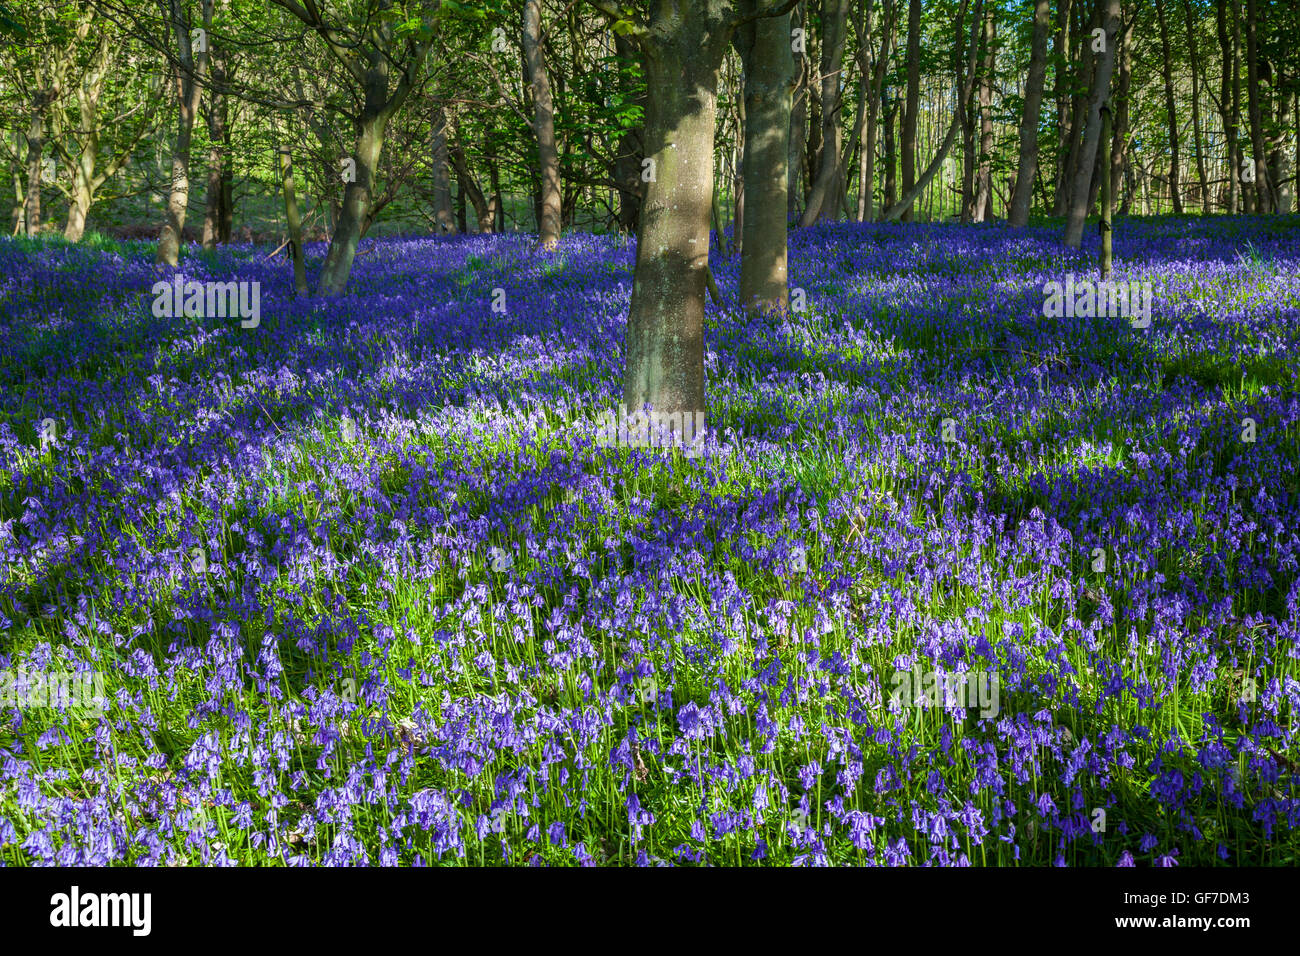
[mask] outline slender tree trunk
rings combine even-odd
[[[1114,130],[1112,139],[1110,171],[1112,202],[1124,183],[1130,135],[1130,94],[1132,71],[1132,40],[1137,21],[1136,17],[1129,16],[1125,21],[1119,44],[1117,69],[1118,73],[1116,93],[1110,98],[1114,108]],[[1121,209],[1121,215],[1127,214],[1130,192],[1126,190]]]
[[[355,163],[355,180],[347,183],[341,208],[318,283],[318,291],[324,295],[336,295],[344,291],[374,194],[375,178],[382,149],[387,117],[379,106],[386,92],[386,72],[381,79],[373,69],[367,83],[368,106],[359,119],[353,159]]]
[[[1164,0],[1155,0],[1162,50],[1162,69],[1169,138],[1170,163],[1169,184],[1174,213],[1180,216],[1183,212],[1180,184],[1180,154],[1178,128],[1178,114],[1176,110],[1172,76],[1172,62]]]
[[[495,223],[495,210],[473,177],[461,146],[456,144],[449,150],[462,196],[466,197],[475,210],[476,229],[479,234],[492,234]]]
[[[1216,0],[1216,29],[1221,59],[1219,107],[1221,122],[1225,135],[1225,152],[1227,167],[1227,194],[1225,211],[1229,214],[1235,214],[1238,210],[1238,189],[1240,170],[1237,141],[1237,128],[1238,118],[1233,115],[1233,85],[1234,62],[1231,38],[1227,26],[1227,0]]]
[[[1200,107],[1200,84],[1201,66],[1199,59],[1196,31],[1196,19],[1189,0],[1183,0],[1192,86],[1192,112],[1195,156],[1202,212],[1207,215],[1211,210],[1211,201],[1204,155]]]
[[[225,80],[224,55],[213,49],[210,66],[213,86],[210,91],[207,118],[209,142],[205,214],[203,226],[202,241],[203,248],[210,249],[216,246],[220,238],[220,225],[223,172],[225,161],[225,136],[224,125],[227,118],[226,95],[222,88]]]
[[[1120,23],[1120,0],[1104,0],[1105,17],[1103,22],[1105,46],[1099,53],[1087,126],[1080,152],[1079,172],[1075,179],[1065,234],[1065,244],[1072,248],[1080,247],[1100,137],[1101,106],[1108,99]]]
[[[1034,22],[1031,46],[1031,53],[1025,89],[1024,109],[1020,126],[1019,159],[1016,181],[1010,204],[1009,221],[1012,226],[1022,227],[1027,225],[1032,202],[1038,150],[1038,130],[1046,66],[1046,43],[1051,24],[1049,0],[1035,0]]]
[[[883,150],[884,178],[881,215],[882,220],[884,210],[892,207],[896,203],[897,183],[897,164],[895,131],[896,121],[899,111],[899,100],[892,90],[886,90],[888,102],[884,118],[884,145]]]
[[[1111,126],[1111,111],[1109,103],[1103,103],[1101,110],[1101,128],[1100,141],[1101,155],[1100,168],[1104,174],[1100,176],[1101,204],[1099,271],[1100,279],[1105,280],[1110,277],[1113,264],[1112,199],[1111,178],[1109,174],[1111,163],[1112,131]]]
[[[978,160],[975,128],[978,111],[973,96],[959,103],[963,136],[963,147],[960,221],[967,224],[975,219],[976,194],[976,181]]]
[[[841,147],[841,85],[847,16],[849,7],[849,0],[823,0],[822,9],[821,74],[821,160],[809,199],[800,221],[801,227],[810,225],[815,221],[835,221],[838,212]]]
[[[1255,172],[1255,195],[1257,212],[1264,213],[1273,211],[1269,186],[1263,128],[1257,34],[1257,0],[1247,0],[1247,58],[1249,122]]]
[[[985,11],[984,29],[985,57],[979,86],[980,150],[975,199],[974,221],[982,222],[991,216],[992,196],[992,174],[993,130],[992,107],[993,75],[995,67],[995,51],[996,29],[995,8],[990,5]]]
[[[909,0],[908,34],[907,41],[907,89],[900,148],[902,155],[902,187],[904,195],[909,194],[915,185],[916,177],[915,167],[917,144],[917,128],[919,109],[920,43],[921,0]],[[903,221],[909,222],[913,220],[913,212],[910,204],[902,216]]]
[[[1272,125],[1273,133],[1268,137],[1270,182],[1273,188],[1275,212],[1288,215],[1292,210],[1293,201],[1291,155],[1288,151],[1288,138],[1293,128],[1292,115],[1292,96],[1283,83],[1277,82],[1276,87],[1276,122]]]
[[[40,106],[34,111],[30,120],[26,137],[27,153],[27,182],[24,212],[25,235],[30,238],[38,234],[41,222],[41,188],[42,184],[44,139],[44,107]]]
[[[786,191],[789,183],[787,172],[792,88],[794,79],[794,63],[790,47],[790,15],[753,21],[738,28],[733,41],[744,64],[744,119],[743,180],[751,201],[743,220],[743,229],[739,297],[741,305],[750,312],[780,311],[788,308]]]
[[[808,87],[809,60],[805,43],[803,47],[794,50],[796,69],[796,80],[792,98],[791,121],[788,152],[787,216],[794,217],[799,211],[799,204],[802,199],[802,180],[807,142]],[[792,19],[792,29],[806,29],[805,3],[800,3],[795,7]]]
[[[305,296],[308,291],[302,236],[301,223],[296,195],[291,149],[283,144],[279,149],[278,156],[290,249],[294,268],[295,289],[297,296]]]
[[[439,235],[449,235],[457,232],[451,192],[450,171],[450,158],[447,141],[447,126],[445,112],[441,104],[436,104],[434,108],[432,127],[432,151],[434,218],[435,228]]]
[[[1054,45],[1054,95],[1057,111],[1057,136],[1056,167],[1052,216],[1064,216],[1067,205],[1068,156],[1072,133],[1071,124],[1071,108],[1072,98],[1070,93],[1071,59],[1072,0],[1057,0],[1057,18]]]
[[[528,79],[532,92],[534,116],[533,125],[538,147],[541,187],[541,205],[539,213],[538,234],[539,248],[546,250],[554,249],[561,235],[562,208],[560,171],[554,124],[553,105],[549,76],[541,41],[540,0],[524,0],[522,37]]]
[[[179,252],[188,206],[192,134],[202,92],[202,84],[210,54],[205,38],[197,52],[192,48],[191,20],[184,10],[184,0],[158,0],[169,25],[179,53],[175,74],[178,110],[177,117],[177,134],[172,154],[170,190],[167,205],[167,216],[159,240],[156,262],[174,267],[179,263]],[[210,34],[214,0],[202,0],[202,20],[204,35]]]

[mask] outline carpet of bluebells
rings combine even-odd
[[[595,419],[621,396],[622,347],[634,249],[622,239],[574,234],[549,256],[521,236],[365,241],[345,296],[294,300],[289,267],[250,245],[184,253],[186,279],[261,282],[260,325],[219,318],[154,318],[152,247],[0,241],[0,669],[102,674],[107,705],[0,708],[0,858],[6,865],[107,864],[1297,865],[1300,680],[1300,218],[1119,221],[1115,279],[1153,284],[1152,319],[1043,317],[1044,284],[1091,274],[1096,235],[1077,253],[1061,246],[1058,227],[846,224],[791,233],[791,285],[802,289],[806,310],[755,322],[733,310],[740,260],[713,254],[725,306],[708,310],[709,432],[702,451],[601,446]],[[900,671],[995,676],[998,711],[892,693]]]

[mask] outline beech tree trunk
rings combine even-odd
[[[278,156],[290,249],[293,263],[296,295],[303,296],[308,292],[299,208],[297,203],[291,152],[290,147],[282,145],[278,151]]]
[[[1256,212],[1265,213],[1273,211],[1270,192],[1263,128],[1257,34],[1257,0],[1247,0],[1247,61],[1249,122],[1255,172],[1255,192]]]
[[[554,124],[554,109],[547,66],[541,44],[540,0],[524,0],[522,38],[528,81],[531,87],[534,114],[533,127],[538,147],[541,198],[538,226],[539,248],[546,250],[552,249],[558,244],[562,226],[562,207],[560,171]]]
[[[739,297],[742,307],[751,312],[781,311],[788,308],[787,251],[787,207],[789,136],[794,67],[790,41],[791,17],[787,15],[750,22],[738,27],[733,41],[745,67],[743,179],[749,200],[742,222],[741,262]]]
[[[164,17],[169,26],[178,51],[178,65],[175,75],[178,108],[177,133],[172,152],[170,189],[168,198],[166,220],[161,233],[156,258],[157,263],[173,267],[177,266],[188,205],[192,134],[202,92],[202,81],[210,56],[208,44],[204,41],[196,56],[192,46],[191,19],[185,9],[185,0],[158,0]],[[202,0],[202,30],[210,34],[214,0]]]
[[[1034,21],[1029,68],[1026,80],[1024,104],[1019,134],[1019,159],[1016,181],[1011,200],[1008,216],[1011,225],[1021,227],[1027,224],[1032,203],[1034,182],[1037,169],[1038,141],[1038,129],[1046,67],[1046,43],[1051,24],[1049,0],[1035,0]]]
[[[1180,216],[1183,212],[1180,184],[1180,154],[1178,128],[1178,115],[1175,104],[1172,75],[1172,64],[1164,0],[1155,0],[1162,50],[1162,69],[1169,138],[1170,163],[1169,184],[1174,213]]]
[[[1079,249],[1090,196],[1101,126],[1101,106],[1108,99],[1120,24],[1120,0],[1104,0],[1104,18],[1103,23],[1105,47],[1099,52],[1086,131],[1081,145],[1078,172],[1072,186],[1072,194],[1064,241],[1068,247]]]
[[[206,200],[202,239],[203,248],[213,249],[220,240],[223,172],[225,163],[225,128],[228,118],[227,97],[221,86],[225,81],[224,55],[213,49],[210,63],[212,82],[209,98],[207,120],[209,143]]]
[[[435,229],[439,235],[449,235],[456,232],[456,225],[453,208],[449,168],[450,160],[447,142],[447,127],[445,113],[441,104],[436,104],[434,108],[432,127],[432,151],[434,218]]]
[[[849,0],[824,0],[822,5],[821,74],[821,153],[820,162],[812,190],[800,221],[801,226],[809,226],[815,221],[834,221],[838,216],[841,168],[841,108],[843,100],[841,92],[843,57]]]
[[[915,168],[917,143],[917,126],[919,107],[920,47],[921,0],[909,0],[908,36],[907,41],[907,85],[900,147],[902,155],[902,187],[904,195],[910,194],[915,184],[916,178]],[[908,222],[913,220],[912,204],[902,213],[902,220]]]
[[[719,67],[731,34],[727,24],[718,21],[712,0],[684,0],[679,4],[655,6],[650,28],[642,40],[646,83],[645,146],[652,174],[646,188],[637,243],[635,274],[626,331],[623,401],[625,412],[640,412],[648,402],[657,414],[704,413],[703,325],[709,251],[709,230],[713,184],[713,147]]]
[[[1225,211],[1230,214],[1235,214],[1238,206],[1238,188],[1240,164],[1237,153],[1236,127],[1237,121],[1232,112],[1232,78],[1234,66],[1231,39],[1227,26],[1226,0],[1216,0],[1216,32],[1219,45],[1221,62],[1219,107],[1221,124],[1225,134],[1225,157],[1227,165]]]
[[[993,141],[992,98],[996,32],[995,8],[991,6],[985,9],[984,30],[985,57],[980,79],[978,100],[980,127],[979,155],[975,194],[974,222],[982,222],[991,216],[992,196],[992,165]]]

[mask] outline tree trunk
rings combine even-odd
[[[1276,85],[1276,121],[1272,126],[1272,132],[1267,139],[1269,154],[1268,166],[1273,193],[1274,211],[1288,215],[1292,210],[1293,193],[1291,180],[1292,170],[1291,155],[1288,150],[1288,139],[1293,127],[1291,107],[1292,99],[1290,91],[1279,81]]]
[[[453,209],[449,169],[450,161],[447,143],[447,127],[445,113],[441,104],[436,104],[434,108],[432,127],[432,156],[433,178],[434,218],[435,229],[439,235],[449,235],[457,232]]]
[[[1071,106],[1073,99],[1070,92],[1071,64],[1072,0],[1057,0],[1057,17],[1054,44],[1054,95],[1057,111],[1057,147],[1052,216],[1061,216],[1065,214],[1068,201],[1068,159],[1072,137]]]
[[[1196,39],[1196,26],[1195,17],[1189,0],[1183,0],[1192,86],[1192,112],[1195,156],[1201,205],[1203,214],[1208,214],[1211,209],[1210,193],[1204,155],[1200,108],[1200,80],[1201,70]]]
[[[704,413],[703,324],[709,250],[709,225],[713,183],[713,151],[718,71],[730,36],[709,19],[711,5],[703,0],[690,0],[674,6],[657,5],[650,32],[644,39],[647,92],[645,143],[653,174],[647,184],[636,251],[636,267],[626,332],[623,400],[625,412],[640,412],[646,402],[658,413]]]
[[[1162,69],[1169,138],[1170,165],[1169,184],[1174,213],[1180,216],[1183,212],[1180,184],[1180,156],[1178,126],[1178,116],[1175,105],[1172,75],[1172,63],[1164,0],[1155,0],[1162,50]]]
[[[1270,194],[1263,128],[1257,34],[1257,0],[1247,0],[1247,45],[1248,109],[1255,175],[1256,212],[1265,213],[1273,211]]]
[[[799,203],[802,198],[802,178],[806,161],[808,97],[808,57],[805,44],[803,48],[791,50],[796,56],[796,79],[792,100],[788,155],[787,215],[792,218],[799,210]],[[806,28],[805,4],[799,3],[792,18],[792,28]]]
[[[541,43],[540,0],[524,0],[522,37],[528,80],[532,93],[534,117],[533,126],[538,148],[541,194],[538,229],[539,248],[546,250],[554,249],[561,235],[562,209],[560,171],[554,124],[554,109],[547,66]]]
[[[762,19],[742,25],[735,33],[734,42],[745,68],[743,178],[750,201],[742,223],[743,230],[739,297],[741,305],[750,313],[786,310],[788,306],[787,260],[787,206],[789,138],[794,62],[790,47],[791,17],[786,16]]]
[[[905,196],[912,191],[916,180],[915,168],[917,144],[917,125],[919,110],[920,46],[921,0],[909,0],[908,36],[907,41],[907,86],[900,146],[902,155],[902,188]],[[910,203],[902,218],[907,223],[913,220],[913,211]]]
[[[1129,17],[1125,22],[1117,53],[1118,61],[1117,66],[1118,76],[1116,94],[1110,98],[1114,108],[1114,126],[1111,148],[1110,177],[1112,201],[1125,182],[1129,141],[1130,119],[1130,94],[1132,71],[1132,36],[1137,23],[1137,17]],[[1129,193],[1126,191],[1121,214],[1126,214],[1128,209]]]
[[[1110,279],[1113,263],[1112,207],[1112,196],[1110,171],[1112,138],[1110,103],[1103,103],[1101,111],[1101,128],[1100,139],[1101,159],[1098,168],[1103,172],[1100,177],[1101,205],[1099,268],[1099,277],[1103,280]]]
[[[1034,21],[1029,68],[1026,80],[1024,106],[1020,128],[1018,172],[1010,204],[1009,219],[1011,225],[1021,227],[1027,224],[1032,203],[1034,182],[1037,167],[1038,129],[1046,67],[1046,43],[1051,24],[1049,0],[1035,0]]]
[[[278,156],[290,249],[294,268],[295,289],[297,296],[305,296],[308,291],[302,237],[301,223],[296,196],[292,160],[290,148],[282,145],[279,149]]]
[[[1103,21],[1105,48],[1099,52],[1086,131],[1081,146],[1078,173],[1073,184],[1071,201],[1065,235],[1065,244],[1073,249],[1080,247],[1100,138],[1101,106],[1109,96],[1110,79],[1113,71],[1120,19],[1120,0],[1104,0],[1105,15]]]
[[[1233,215],[1238,211],[1239,191],[1240,161],[1238,157],[1237,128],[1239,117],[1234,114],[1235,102],[1233,98],[1235,63],[1231,39],[1227,26],[1226,0],[1216,0],[1216,29],[1221,58],[1221,71],[1219,104],[1221,123],[1225,132],[1225,151],[1227,166],[1227,187],[1226,212]]]
[[[467,163],[461,145],[456,145],[450,149],[451,159],[457,175],[457,179],[462,195],[466,196],[475,211],[477,232],[481,234],[492,234],[495,223],[495,210],[474,179]]]
[[[883,125],[885,137],[883,150],[884,178],[881,215],[882,220],[884,210],[890,208],[895,204],[897,189],[897,165],[895,128],[899,105],[899,100],[892,90],[886,90],[887,104]]]
[[[985,10],[984,31],[985,57],[980,81],[978,102],[980,123],[979,160],[975,194],[974,222],[982,222],[992,215],[992,168],[993,138],[992,98],[996,32],[995,8],[990,6]]]
[[[882,101],[885,72],[892,46],[895,21],[896,0],[883,0],[884,28],[881,40],[880,53],[873,66],[865,145],[860,158],[860,189],[858,215],[859,221],[872,221],[874,217],[874,170],[877,135],[877,117]],[[864,58],[864,76],[866,63]]]
[[[361,236],[363,224],[368,216],[372,199],[378,162],[382,149],[386,118],[374,104],[376,94],[381,100],[385,91],[378,88],[379,81],[373,72],[367,83],[367,100],[371,101],[359,121],[353,159],[356,165],[354,181],[346,183],[344,198],[318,282],[318,293],[325,295],[337,295],[344,291]]]
[[[847,16],[849,7],[849,0],[823,0],[821,22],[822,27],[821,50],[821,159],[812,190],[800,221],[800,226],[809,226],[815,221],[834,221],[838,214],[841,170],[841,85]]]
[[[36,236],[40,228],[41,216],[41,182],[44,142],[44,107],[40,106],[33,112],[26,137],[27,153],[27,183],[24,210],[25,235],[30,238]]]
[[[210,91],[207,120],[209,139],[206,202],[202,239],[202,246],[207,249],[214,248],[220,239],[223,171],[224,167],[225,125],[227,118],[226,95],[221,88],[225,80],[224,56],[214,50],[210,64],[213,86]]]
[[[156,262],[174,267],[178,264],[180,247],[188,207],[190,154],[193,128],[202,91],[202,80],[210,56],[205,44],[195,57],[191,44],[190,19],[184,11],[184,0],[166,0],[163,10],[168,20],[179,54],[175,75],[178,109],[178,128],[172,154],[170,190],[168,198],[166,220],[160,236]],[[202,0],[203,29],[210,32],[213,4],[212,0]]]

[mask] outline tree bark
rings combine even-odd
[[[288,146],[283,145],[279,148],[278,156],[290,249],[294,268],[295,291],[298,296],[304,296],[308,292],[299,208],[297,203],[291,152]]]
[[[912,191],[916,180],[915,168],[917,143],[917,125],[919,110],[920,46],[921,0],[909,0],[908,36],[907,41],[907,85],[900,147],[902,155],[902,188],[905,196]],[[901,218],[907,223],[913,220],[912,204],[910,202]]]
[[[533,128],[537,142],[541,185],[541,203],[538,227],[538,241],[540,249],[551,250],[558,244],[562,226],[562,205],[559,161],[554,124],[554,109],[549,76],[541,41],[540,0],[524,0],[522,36],[528,83],[531,87],[534,113]]]
[[[823,0],[822,8],[821,69],[821,160],[812,190],[800,221],[800,226],[809,226],[815,221],[835,221],[838,213],[841,170],[841,86],[848,0]]]
[[[787,246],[787,201],[790,116],[794,76],[794,62],[790,46],[791,16],[762,19],[741,25],[732,38],[744,66],[744,116],[743,181],[750,200],[742,222],[741,265],[739,292],[740,305],[752,314],[788,309]]]
[[[1027,223],[1032,203],[1034,182],[1037,168],[1038,128],[1046,67],[1046,43],[1051,24],[1049,0],[1035,0],[1034,21],[1029,68],[1026,80],[1024,106],[1020,128],[1018,171],[1010,205],[1009,219],[1011,226],[1024,227]]]
[[[1081,147],[1078,173],[1073,184],[1071,201],[1065,234],[1065,244],[1072,248],[1079,248],[1091,189],[1098,144],[1100,139],[1101,106],[1108,99],[1111,76],[1113,70],[1120,23],[1120,0],[1104,0],[1104,28],[1105,48],[1100,53],[1096,69],[1087,127]]]
[[[1057,144],[1052,216],[1061,216],[1065,214],[1067,203],[1068,159],[1070,142],[1072,134],[1070,80],[1072,72],[1071,67],[1072,0],[1057,0],[1057,16],[1054,40],[1054,95],[1057,112]]]
[[[1262,115],[1257,32],[1257,0],[1247,0],[1247,58],[1249,122],[1255,172],[1255,191],[1256,211],[1262,213],[1273,212],[1269,184],[1269,177],[1266,159]]]
[[[222,87],[225,81],[224,53],[212,50],[210,66],[212,79],[212,87],[209,92],[207,120],[209,143],[205,213],[202,237],[203,249],[213,249],[220,240],[223,172],[225,163],[225,128],[228,118],[227,97]]]
[[[1231,38],[1227,25],[1227,0],[1216,0],[1216,30],[1221,55],[1220,92],[1219,102],[1221,123],[1225,132],[1225,150],[1227,165],[1227,194],[1225,211],[1230,215],[1238,212],[1240,164],[1237,140],[1237,128],[1240,118],[1234,113],[1235,102],[1233,95],[1234,86],[1233,79],[1236,67]]]
[[[1169,184],[1174,213],[1179,215],[1183,214],[1183,209],[1180,185],[1180,155],[1178,125],[1178,115],[1176,110],[1172,76],[1172,62],[1164,0],[1155,0],[1162,52],[1162,68],[1169,139],[1170,164]]]
[[[1103,281],[1110,277],[1113,265],[1112,198],[1110,170],[1112,141],[1111,112],[1109,103],[1103,103],[1101,110],[1101,132],[1100,137],[1101,159],[1099,167],[1104,174],[1100,176],[1101,204],[1101,220],[1099,225],[1101,236],[1099,256],[1099,276]]]
[[[982,222],[991,215],[992,197],[992,177],[993,131],[992,108],[993,73],[995,68],[995,52],[996,30],[995,8],[991,5],[985,9],[984,30],[985,57],[980,79],[978,100],[980,125],[979,158],[975,195],[974,222]]]
[[[173,267],[177,266],[188,205],[192,134],[202,92],[202,83],[210,55],[207,43],[195,57],[191,41],[191,19],[184,8],[186,0],[158,0],[163,16],[168,23],[178,50],[177,68],[175,76],[178,108],[177,133],[172,152],[170,190],[167,205],[166,221],[161,232],[156,258],[157,263]],[[203,30],[210,33],[214,0],[201,0]]]
[[[439,235],[450,235],[456,232],[450,180],[450,159],[447,142],[447,126],[444,108],[441,104],[435,104],[432,125],[432,157],[433,179],[434,219],[435,229]]]
[[[686,0],[679,4],[657,4],[642,41],[647,89],[645,147],[654,173],[647,184],[636,251],[636,266],[626,332],[623,402],[625,412],[641,412],[645,403],[651,404],[656,414],[703,413],[705,409],[703,357],[704,298],[707,286],[710,214],[713,184],[713,146],[719,66],[730,39],[729,23],[718,21],[712,1]]]
[[[1204,154],[1200,108],[1200,86],[1201,68],[1198,51],[1195,16],[1189,0],[1182,0],[1186,26],[1189,60],[1191,69],[1192,97],[1193,139],[1201,205],[1203,214],[1210,214],[1211,202]]]

